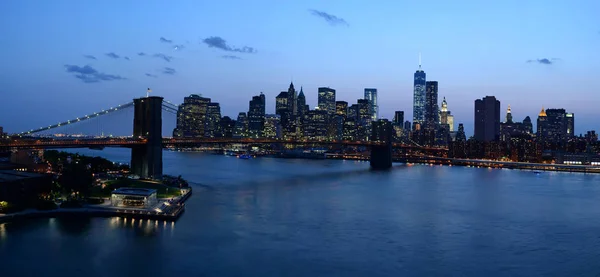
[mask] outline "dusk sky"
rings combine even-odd
[[[293,81],[298,91],[301,85],[311,108],[317,105],[317,87],[328,86],[337,90],[336,99],[353,103],[362,98],[364,87],[376,87],[379,94],[380,116],[392,119],[395,110],[403,110],[407,119],[412,121],[413,75],[418,66],[418,53],[422,52],[422,64],[428,80],[439,81],[439,100],[446,96],[449,109],[455,116],[455,126],[464,122],[468,136],[472,135],[474,100],[491,94],[501,101],[502,121],[507,104],[511,105],[514,119],[520,121],[529,114],[534,122],[541,108],[563,108],[576,114],[576,134],[599,129],[600,81],[600,0],[467,1],[220,1],[144,1],[0,0],[0,96],[0,125],[11,133],[48,125],[101,110],[145,95],[146,88],[174,103],[179,103],[189,94],[201,94],[221,104],[222,114],[235,118],[240,111],[247,111],[249,98],[262,92],[267,96],[267,113],[274,113],[275,96]]]

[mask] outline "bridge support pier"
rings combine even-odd
[[[393,155],[392,146],[392,127],[391,122],[385,119],[372,122],[372,126],[371,141],[376,142],[383,143],[379,145],[371,145],[370,161],[370,165],[372,169],[383,170],[392,168],[392,153]]]
[[[133,174],[140,176],[140,178],[148,178],[157,179],[162,177],[162,171],[163,167],[162,162],[162,97],[153,96],[138,99],[134,99],[133,137],[144,137],[147,141],[146,145],[133,146],[131,154],[131,170]]]

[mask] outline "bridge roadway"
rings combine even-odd
[[[40,148],[77,148],[100,147],[129,147],[137,145],[143,145],[147,143],[147,139],[141,138],[128,137],[126,138],[68,138],[64,139],[58,138],[16,138],[0,141],[0,148],[15,148],[19,149]],[[266,139],[234,138],[163,138],[163,147],[170,146],[191,147],[204,144],[287,144],[310,145],[336,145],[359,146],[369,146],[384,145],[384,142],[350,141],[301,140]],[[447,151],[447,148],[426,147],[410,145],[399,143],[393,143],[393,148],[411,149],[429,151]]]

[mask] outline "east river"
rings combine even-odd
[[[84,277],[109,276],[322,276],[600,276],[600,175],[548,172],[538,174],[528,171],[421,165],[397,165],[389,172],[371,171],[367,162],[332,160],[302,160],[259,158],[250,160],[200,153],[164,152],[165,174],[180,175],[194,183],[194,195],[188,200],[185,214],[175,223],[149,220],[127,220],[116,218],[68,219],[63,218],[22,221],[0,225],[0,276],[73,276]],[[103,151],[81,150],[85,154],[100,155],[116,161],[128,162],[129,154],[125,149],[107,149]]]

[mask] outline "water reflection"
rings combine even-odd
[[[82,216],[67,216],[63,217],[56,218],[56,223],[57,229],[63,233],[78,236],[83,235],[87,235],[90,230],[91,226],[92,219],[88,217]]]

